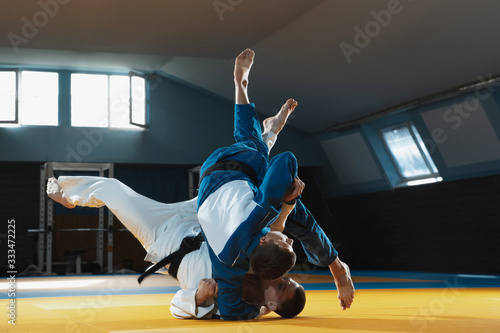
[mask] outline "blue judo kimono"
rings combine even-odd
[[[219,290],[218,305],[222,319],[231,320],[255,319],[259,314],[259,308],[242,300],[242,284],[249,267],[249,257],[264,235],[270,230],[268,226],[274,221],[279,214],[283,197],[290,187],[297,174],[298,165],[295,156],[289,152],[280,154],[270,160],[268,146],[263,142],[260,124],[253,104],[235,105],[235,125],[234,136],[236,143],[228,147],[218,149],[206,160],[201,169],[200,174],[216,163],[232,160],[242,162],[251,167],[255,173],[255,180],[243,171],[214,171],[201,180],[198,197],[198,218],[208,244],[214,277],[218,282]],[[310,262],[320,266],[327,266],[335,260],[338,254],[329,240],[305,206],[298,200],[296,206],[289,216],[296,223],[288,223],[284,229],[300,240]]]

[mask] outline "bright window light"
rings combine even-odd
[[[104,127],[134,129],[146,126],[146,96],[145,79],[140,77],[119,75],[72,74],[71,94],[72,98],[71,122],[72,126],[91,127]],[[137,115],[135,121],[131,121],[131,114],[132,110],[136,110]],[[132,100],[132,107],[129,105]]]
[[[59,82],[58,73],[43,72],[21,71],[20,113],[20,123],[23,125],[33,125],[58,126],[58,106]]]
[[[424,143],[415,127],[409,123],[399,125],[390,127],[381,130],[382,137],[401,176],[403,182],[409,182],[405,185],[417,185],[439,181],[443,180],[439,175],[438,171],[427,150]]]
[[[1,71],[0,74],[0,121],[5,122],[15,122],[16,120],[16,72],[12,71]]]
[[[5,123],[27,125],[58,126],[59,94],[59,73],[49,72],[23,71],[18,72],[14,71],[0,71],[0,122]]]
[[[407,183],[408,186],[414,186],[426,184],[434,183],[442,181],[442,177],[436,177],[434,178],[428,178],[419,180],[409,181]]]
[[[438,170],[433,161],[418,131],[414,125],[410,124],[411,129],[420,148],[420,150],[423,154],[426,161],[431,170],[433,174],[438,174]]]
[[[108,127],[108,75],[77,74],[71,74],[71,125],[85,127]]]
[[[146,83],[145,79],[137,76],[131,76],[131,98],[132,102],[131,109],[130,122],[137,125],[142,126],[146,126]]]
[[[128,76],[124,76],[112,75],[110,79],[110,127],[118,128],[122,128],[135,127],[130,125],[129,116],[129,101],[130,85],[130,81]]]

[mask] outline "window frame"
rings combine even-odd
[[[23,78],[23,72],[50,73],[57,75],[57,116],[56,118],[57,124],[26,124],[21,122],[21,119],[18,113],[18,120],[20,126],[26,126],[49,127],[57,127],[61,126],[61,122],[60,111],[61,107],[60,98],[60,80],[61,75],[59,71],[54,69],[38,69],[22,68],[18,69],[19,74],[17,90],[18,94],[16,101],[18,112],[22,109],[22,105],[23,91],[22,86],[23,82],[22,76]]]
[[[148,120],[149,110],[149,97],[148,80],[146,76],[135,72],[129,72],[129,124],[136,126],[143,129],[147,129],[149,124],[149,118]],[[145,124],[140,124],[133,121],[133,102],[132,83],[133,77],[138,77],[144,79],[144,90],[145,94],[144,99],[145,97],[144,104],[145,102],[144,108],[145,106],[144,114]]]
[[[14,120],[4,120],[0,119],[0,124],[5,124],[20,125],[19,123],[20,119],[19,114],[19,99],[21,83],[21,70],[18,68],[2,68],[1,67],[0,72],[14,72],[15,74],[15,83],[16,87],[15,92],[15,116]]]
[[[60,79],[61,75],[60,72],[54,69],[44,69],[13,67],[12,68],[6,67],[0,68],[0,72],[15,72],[15,120],[4,120],[0,119],[0,125],[6,125],[1,127],[10,127],[7,125],[27,126],[52,127],[56,127],[61,126],[60,119]],[[23,123],[21,117],[21,113],[23,97],[23,91],[22,87],[23,83],[23,72],[48,73],[52,73],[57,75],[57,118],[56,116],[57,124],[37,124],[39,123],[27,124]]]
[[[437,168],[430,154],[424,152],[423,148],[418,139],[414,131],[418,131],[410,120],[405,122],[396,124],[379,129],[378,132],[381,140],[393,164],[399,175],[400,179],[400,185],[408,185],[409,182],[425,180],[429,179],[430,180],[434,179],[437,181],[443,180],[442,179]],[[384,133],[398,128],[407,128],[413,140],[419,151],[420,155],[425,163],[428,170],[429,170],[429,174],[410,177],[405,177],[402,171],[395,155],[384,137]],[[434,171],[432,165],[429,163],[432,162],[437,172]],[[427,160],[431,157],[431,161]]]
[[[53,68],[44,69],[16,67],[0,67],[0,72],[13,72],[15,75],[15,94],[14,119],[0,119],[0,127],[4,126],[9,128],[9,125],[26,126],[54,126],[58,127],[62,126],[61,121],[61,91],[60,82],[62,76],[61,71]],[[69,77],[70,86],[71,88],[71,74],[77,74],[100,75],[106,76],[108,81],[108,95],[107,118],[108,122],[107,126],[101,128],[120,130],[149,129],[150,96],[149,91],[149,77],[147,73],[140,73],[131,71],[127,73],[120,71],[98,71],[64,70]],[[57,125],[41,125],[36,124],[25,125],[21,123],[20,113],[22,94],[22,71],[43,72],[58,73],[59,81],[58,92],[59,96],[57,112],[57,117],[58,121]],[[109,98],[110,86],[110,77],[114,75],[128,77],[129,83],[128,100],[129,104],[128,113],[128,123],[131,127],[112,127],[110,119],[110,102]],[[132,80],[135,76],[144,80],[144,124],[133,121],[133,107]],[[93,126],[77,126],[69,124],[70,127],[95,127]],[[71,102],[71,89],[69,88],[68,97]],[[71,107],[68,112],[71,113]]]
[[[80,126],[71,124],[70,127],[78,127],[91,128],[95,127],[99,128],[115,130],[134,130],[141,129],[145,130],[149,128],[149,88],[147,76],[136,72],[129,72],[127,75],[122,72],[105,72],[83,71],[70,71],[70,82],[72,82],[71,75],[75,74],[92,75],[101,75],[107,77],[107,96],[108,100],[107,107],[107,126],[103,127],[91,126]],[[134,127],[115,127],[111,126],[111,105],[110,94],[111,76],[119,76],[128,77],[129,81],[128,101],[129,105],[128,112],[129,125]],[[132,77],[139,77],[145,79],[145,125],[137,123],[132,121]],[[72,104],[71,92],[69,97]]]

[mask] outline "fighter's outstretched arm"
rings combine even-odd
[[[289,218],[295,223],[288,223],[284,229],[299,240],[310,262],[316,265],[329,267],[337,287],[339,303],[343,310],[350,308],[353,301],[355,291],[348,266],[338,258],[338,254],[336,250],[328,237],[319,225],[311,213],[299,199],[294,209],[290,214]]]

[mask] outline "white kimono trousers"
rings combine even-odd
[[[58,180],[68,200],[77,206],[96,207],[107,206],[125,226],[141,243],[147,252],[145,260],[156,263],[178,249],[183,239],[188,236],[196,236],[201,230],[197,217],[197,198],[187,201],[171,204],[166,204],[155,201],[139,194],[116,179],[80,176],[76,177],[61,176]],[[197,307],[195,301],[195,294],[200,279],[212,277],[212,269],[206,242],[202,242],[200,249],[187,254],[180,263],[177,276],[181,289],[175,295],[170,308],[172,315],[177,318],[200,318],[209,317],[218,310],[215,302],[206,307]],[[162,273],[167,273],[166,269]]]

